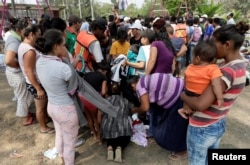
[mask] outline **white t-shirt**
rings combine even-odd
[[[24,62],[23,60],[25,53],[26,53],[30,50],[34,50],[36,52],[35,56],[36,54],[36,62],[40,56],[40,53],[38,51],[37,52],[35,48],[30,45],[26,43],[24,43],[22,42],[19,47],[18,50],[18,59],[20,67],[24,75],[25,79],[28,84],[32,84],[31,83],[28,78],[25,72],[24,66]],[[36,77],[38,82],[39,82],[39,80],[35,69],[34,72],[34,73]]]

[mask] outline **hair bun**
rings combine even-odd
[[[45,46],[46,40],[45,38],[41,37],[37,38],[37,39],[35,43],[35,47],[38,51],[43,52]]]
[[[247,24],[245,23],[247,22],[243,22],[241,21],[235,25],[236,29],[240,34],[244,35],[249,29],[249,25]]]

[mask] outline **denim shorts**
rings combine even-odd
[[[28,83],[26,83],[26,86],[28,90],[32,95],[32,97],[33,95],[35,99],[38,99],[37,92],[37,91],[33,85]],[[41,87],[43,88],[42,85]],[[46,94],[46,96],[47,96],[47,95]]]
[[[208,155],[208,149],[215,149],[219,148],[219,144],[222,137],[225,132],[225,128],[226,124],[225,122],[225,118],[221,119],[215,123],[206,127],[195,127],[190,125],[188,126],[187,137],[187,146],[189,162],[189,165],[207,165],[208,163],[208,158],[207,153]]]

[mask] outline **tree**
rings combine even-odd
[[[229,0],[231,1],[223,0],[218,0],[219,2],[224,4],[224,13],[233,12],[234,10],[234,13],[239,13],[238,15],[234,16],[235,18],[242,19],[246,19],[250,17],[250,15],[248,11],[249,11],[250,5],[250,0]]]
[[[216,4],[215,4],[213,0],[211,0],[210,4],[205,5],[201,6],[198,6],[197,8],[199,13],[202,14],[206,14],[209,16],[207,17],[212,17],[216,14],[217,14],[221,13],[223,8],[223,4],[220,3]]]

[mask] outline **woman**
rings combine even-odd
[[[73,165],[75,157],[75,151],[74,150],[78,132],[79,125],[77,113],[75,105],[72,98],[68,95],[68,82],[72,74],[70,67],[61,60],[58,56],[65,53],[65,40],[62,32],[58,30],[54,29],[50,29],[44,33],[43,37],[37,40],[36,48],[44,54],[37,60],[36,67],[38,77],[47,93],[48,97],[48,114],[52,119],[54,123],[56,131],[55,145],[59,156],[61,157],[65,165]]]
[[[20,64],[21,69],[24,75],[26,82],[26,87],[27,87],[29,91],[34,97],[36,108],[36,117],[40,125],[40,132],[43,133],[54,133],[54,129],[47,126],[46,122],[50,121],[49,120],[47,113],[47,98],[46,93],[42,86],[41,85],[39,80],[36,74],[36,70],[35,68],[36,62],[40,55],[39,54],[35,49],[34,47],[36,39],[40,36],[41,32],[37,25],[33,25],[31,26],[26,28],[24,34],[24,39],[22,43],[20,45],[18,49],[18,60]]]
[[[13,26],[11,31],[10,29],[10,34],[7,39],[5,43],[5,57],[4,61],[6,65],[6,70],[5,74],[9,84],[12,87],[17,98],[17,103],[16,116],[18,116],[22,118],[22,125],[25,126],[29,125],[33,123],[34,119],[32,116],[30,116],[28,111],[30,106],[33,101],[32,95],[27,90],[24,76],[20,68],[19,63],[17,59],[17,56],[18,48],[20,44],[23,37],[25,26],[26,28],[25,22],[26,21],[22,20],[11,19],[11,21]]]
[[[156,41],[152,42],[150,50],[150,55],[148,63],[145,74],[148,75],[154,73],[163,73],[172,74],[172,66],[174,55],[175,50],[168,36],[165,26],[165,20],[161,19],[159,19],[153,24],[154,32],[155,30]]]
[[[191,108],[188,112],[184,113],[184,110],[182,110],[183,115],[189,115],[189,124],[187,134],[187,145],[189,161],[190,165],[204,164],[208,164],[208,159],[207,155],[208,149],[218,149],[220,141],[222,137],[225,132],[225,118],[236,99],[244,88],[246,79],[245,74],[245,62],[239,54],[239,50],[244,40],[244,36],[245,32],[249,29],[249,25],[243,22],[239,22],[238,24],[234,25],[226,25],[214,31],[212,40],[215,44],[217,48],[217,59],[224,59],[225,63],[220,66],[223,75],[221,78],[221,83],[223,91],[224,104],[220,107],[218,105],[215,94],[213,92],[211,85],[207,88],[201,96],[197,97],[190,97],[183,93],[182,93],[181,97],[184,102]],[[197,110],[193,112],[192,109]]]
[[[144,76],[140,78],[137,75],[127,81],[136,92],[139,98],[141,105],[132,109],[133,113],[137,112],[140,113],[148,111],[150,107],[152,122],[152,126],[153,136],[157,143],[162,147],[168,150],[172,151],[168,157],[173,160],[183,159],[187,157],[186,148],[186,134],[187,126],[188,122],[183,119],[178,113],[178,109],[184,105],[180,99],[180,95],[183,90],[184,84],[184,80],[174,77],[170,74],[160,73],[156,73]],[[152,105],[155,108],[151,109]]]

